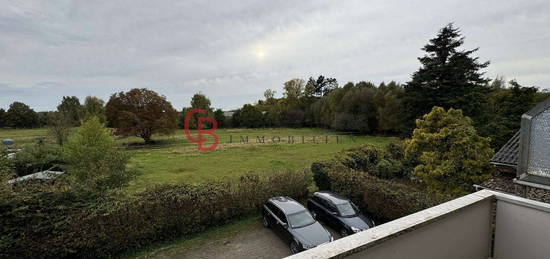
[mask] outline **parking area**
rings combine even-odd
[[[290,255],[289,246],[285,243],[270,229],[264,228],[260,220],[255,220],[250,225],[231,236],[216,238],[203,242],[195,244],[189,247],[179,248],[174,248],[154,251],[144,257],[151,258],[243,258],[282,258]],[[335,231],[327,227],[335,239],[341,238]]]

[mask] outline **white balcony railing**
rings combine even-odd
[[[387,223],[376,227],[297,254],[287,258],[367,258],[371,259],[380,258],[420,258],[424,259],[437,258],[480,258],[517,259],[521,258],[544,259],[550,258],[550,246],[548,242],[550,238],[550,204],[530,200],[487,190],[482,190]]]

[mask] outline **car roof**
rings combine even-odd
[[[349,201],[349,199],[335,193],[327,191],[317,191],[319,192],[315,192],[314,195],[315,196],[322,198],[336,205],[339,204],[348,203]]]
[[[268,200],[279,208],[286,214],[291,214],[302,211],[306,210],[304,206],[290,197],[283,196],[279,196],[277,197],[273,197]]]

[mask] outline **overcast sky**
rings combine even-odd
[[[114,92],[146,87],[166,96],[178,110],[189,105],[191,96],[198,91],[207,94],[215,108],[231,109],[259,100],[267,87],[282,95],[282,83],[288,79],[322,75],[337,78],[341,85],[349,81],[391,81],[406,82],[419,66],[417,57],[422,55],[421,47],[449,22],[454,22],[466,38],[465,48],[479,47],[480,61],[492,61],[486,72],[490,78],[501,75],[527,86],[550,87],[550,1],[481,1],[477,0],[457,1],[428,0],[420,1],[281,1],[151,1],[58,1],[0,0],[0,107],[7,108],[12,101],[22,101],[38,111],[54,110],[63,95],[75,95],[82,99],[89,94],[106,99]]]

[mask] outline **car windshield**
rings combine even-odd
[[[314,219],[309,212],[304,210],[305,211],[303,211],[288,215],[288,219],[291,227],[294,228],[298,228],[313,224],[315,221]]]
[[[355,208],[351,203],[347,202],[346,203],[338,204],[336,206],[341,216],[345,217],[354,216],[358,213]]]

